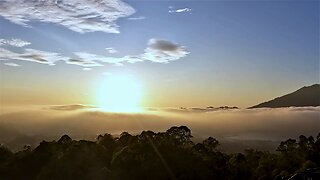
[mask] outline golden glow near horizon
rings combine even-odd
[[[105,111],[118,112],[134,112],[141,111],[141,102],[143,93],[142,92],[142,87],[140,83],[134,77],[126,75],[110,75],[102,80],[98,86],[96,95],[98,105],[101,109]]]

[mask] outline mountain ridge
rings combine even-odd
[[[305,86],[291,93],[278,97],[277,97],[272,100],[267,101],[251,107],[249,107],[249,109],[258,108],[272,108],[291,107],[295,107],[316,106],[320,106],[320,84],[314,84],[310,86]]]

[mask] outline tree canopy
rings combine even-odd
[[[188,180],[195,179],[212,179],[239,180],[244,179],[248,180],[253,179],[267,180],[274,179],[286,179],[296,173],[296,177],[308,171],[310,175],[310,168],[316,168],[320,166],[320,134],[315,138],[311,136],[307,137],[301,135],[298,140],[290,139],[281,142],[277,149],[277,153],[273,153],[251,149],[246,150],[244,153],[226,154],[218,150],[219,141],[211,136],[199,143],[193,143],[191,131],[187,126],[181,126],[179,127],[172,127],[165,132],[160,132],[144,131],[137,135],[132,135],[127,132],[123,132],[119,137],[115,137],[110,134],[99,135],[95,141],[73,140],[67,135],[63,135],[58,141],[42,142],[34,149],[27,147],[20,151],[14,153],[2,145],[0,147],[0,179],[12,179],[35,180],[48,179],[57,180],[61,179],[66,180],[71,179],[94,180],[151,179],[157,180],[170,179]]]

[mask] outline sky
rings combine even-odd
[[[292,1],[208,1],[195,1],[97,0],[0,0],[0,143],[14,149],[20,149],[26,144],[35,145],[44,140],[58,139],[65,133],[76,139],[94,139],[98,134],[109,133],[117,135],[124,131],[131,133],[139,133],[144,130],[164,131],[172,126],[187,125],[192,131],[194,138],[200,140],[210,136],[218,138],[222,145],[226,142],[242,141],[245,148],[249,146],[248,141],[259,142],[266,148],[271,143],[273,151],[282,139],[297,138],[300,134],[316,136],[319,132],[319,107],[303,107],[248,109],[246,108],[292,92],[304,86],[309,86],[320,82],[319,63],[319,1],[300,0]],[[241,109],[205,108],[209,106],[237,106]]]
[[[140,107],[177,107],[236,106],[245,108],[319,82],[319,1],[313,1],[128,1],[115,0],[91,1],[58,0],[54,1],[1,0],[0,5],[0,106],[85,104],[99,106],[104,83],[108,84],[108,80],[122,77],[115,91],[127,94],[140,97]],[[103,98],[118,97],[117,93]]]

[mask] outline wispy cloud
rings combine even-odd
[[[4,63],[4,65],[15,67],[21,66],[21,65],[14,63]]]
[[[0,39],[0,46],[8,46],[21,47],[26,46],[31,44],[30,42],[19,39]]]
[[[119,52],[115,49],[111,47],[105,48],[107,51],[107,52],[111,54],[117,53]]]
[[[169,11],[167,12],[172,13],[185,13],[190,12],[193,10],[190,8],[185,7],[187,8],[181,8],[177,9],[173,8],[175,7],[169,6]]]
[[[98,31],[109,33],[119,33],[118,25],[116,23],[117,19],[129,16],[136,12],[134,9],[126,3],[119,0],[80,0],[76,1],[72,0],[32,0],[34,1],[26,0],[3,0],[0,4],[0,16],[14,23],[27,27],[31,27],[29,22],[34,21],[52,23],[60,25],[77,32],[82,33]]]
[[[91,70],[92,67],[104,66],[103,62],[106,63],[121,66],[125,62],[129,63],[133,63],[146,61],[150,61],[158,63],[168,63],[171,61],[179,60],[189,54],[185,47],[167,40],[157,39],[150,39],[143,53],[136,55],[128,55],[121,57],[113,57],[91,53],[85,52],[74,52],[75,57],[64,56],[58,53],[52,52],[42,51],[34,49],[24,49],[23,52],[14,52],[0,47],[0,60],[18,60],[34,62],[51,65],[55,65],[56,61],[63,61],[68,64],[76,65],[84,67],[83,71],[84,70]],[[105,48],[110,52],[108,53],[113,53],[118,52],[112,48]]]
[[[144,16],[139,16],[137,17],[131,17],[127,19],[129,20],[142,20],[147,18]]]
[[[67,57],[61,56],[60,54],[52,52],[49,52],[32,49],[25,49],[23,53],[17,53],[1,48],[0,49],[0,60],[18,60],[34,62],[51,65],[54,65],[56,61],[63,60],[65,61],[69,58]]]
[[[84,52],[77,52],[73,53],[79,58],[76,61],[94,62],[100,62],[112,64],[120,66],[123,65],[124,62],[133,63],[146,61],[150,61],[158,63],[169,63],[170,61],[174,61],[186,56],[189,53],[184,46],[165,40],[157,39],[150,39],[147,45],[148,45],[146,49],[145,48],[144,53],[143,53],[136,55],[127,55],[123,57],[112,57],[90,53]],[[78,64],[80,66],[79,62],[77,62]]]
[[[66,61],[67,64],[78,65],[78,66],[87,67],[96,67],[103,66],[102,64],[95,61],[91,59],[85,59],[85,57],[81,57],[79,54],[80,57],[76,58],[68,58]],[[83,53],[81,54],[85,54],[87,53]],[[80,54],[80,52],[77,53]]]
[[[89,62],[102,62],[117,65],[122,65],[122,62],[125,61],[121,58],[116,58],[100,55],[91,53],[83,52],[75,52],[74,54],[79,58],[84,61]]]
[[[93,69],[91,68],[84,68],[81,70],[85,71],[89,71]]]

